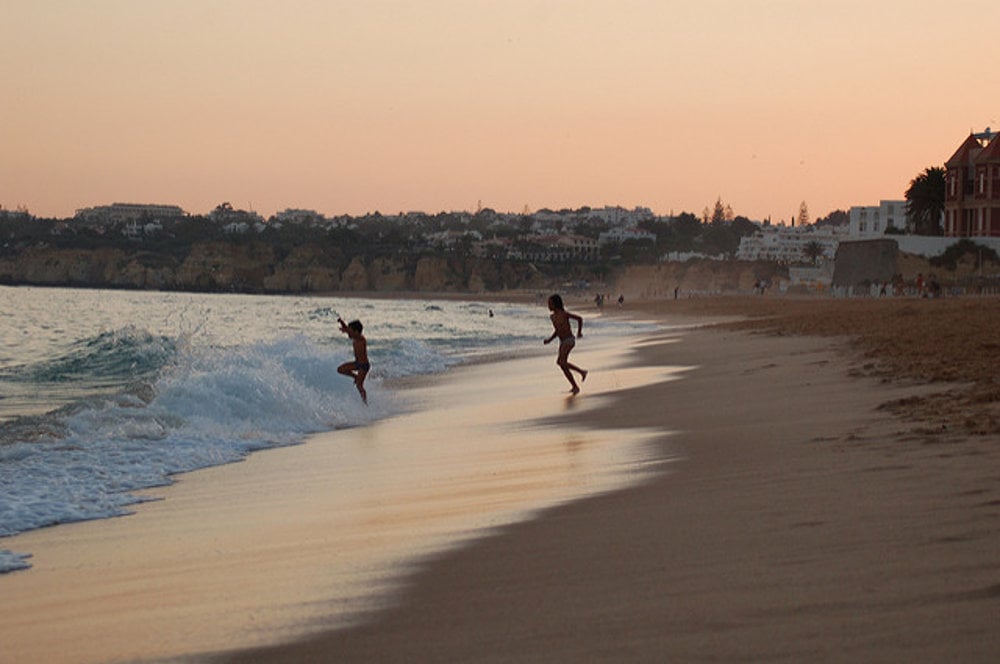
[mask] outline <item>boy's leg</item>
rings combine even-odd
[[[561,369],[569,382],[570,382],[573,393],[579,392],[579,388],[569,368],[571,366],[568,361],[569,349],[566,345],[561,345],[559,351],[559,355],[557,360],[557,364]]]
[[[586,379],[588,372],[573,364],[568,361],[569,354],[572,350],[572,346],[565,351],[565,355],[563,358],[562,348],[560,348],[560,358],[568,369],[575,371],[581,375],[581,379],[582,381]]]
[[[367,404],[367,395],[366,390],[364,386],[364,382],[367,375],[367,371],[358,371],[355,377],[355,384],[358,391],[361,396],[364,403]]]

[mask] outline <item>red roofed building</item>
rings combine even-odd
[[[988,129],[983,133],[970,135],[946,163],[946,187],[944,221],[944,235],[955,237],[1000,237],[1000,140]]]

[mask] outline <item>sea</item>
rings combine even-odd
[[[74,522],[123,516],[144,499],[136,492],[172,483],[179,473],[240,461],[256,451],[301,443],[311,434],[365,426],[415,407],[402,394],[402,378],[446,372],[457,365],[542,352],[540,341],[552,332],[542,295],[521,304],[475,300],[362,298],[183,293],[19,287],[0,287],[0,575],[30,568],[32,552],[4,549],[4,538],[30,530]],[[336,372],[339,364],[353,359],[351,344],[336,322],[338,318],[363,322],[372,368],[366,383],[370,404],[364,405],[350,380]],[[586,332],[589,337],[632,335],[655,330],[651,323],[587,314]]]

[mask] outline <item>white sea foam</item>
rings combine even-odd
[[[27,560],[32,556],[29,554],[20,554],[7,550],[0,550],[0,573],[10,572],[22,569],[27,569],[32,566]]]
[[[350,383],[336,373],[337,356],[301,337],[229,349],[192,349],[179,355],[152,387],[153,396],[148,403],[134,397],[95,398],[69,412],[56,412],[46,418],[63,430],[63,435],[35,441],[9,441],[0,452],[0,536],[53,524],[122,514],[137,500],[129,491],[168,483],[172,474],[239,460],[254,450],[296,443],[310,432],[362,425],[394,411],[392,396],[382,394],[376,378],[370,387],[372,406],[365,408]]]

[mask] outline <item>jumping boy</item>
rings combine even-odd
[[[370,369],[370,365],[367,354],[367,344],[366,339],[362,333],[363,325],[358,319],[346,324],[339,316],[338,321],[343,332],[352,340],[355,360],[341,364],[338,368],[339,373],[353,378],[356,387],[363,401],[367,406],[367,395],[364,386],[365,379]]]
[[[559,352],[557,363],[570,383],[572,394],[577,394],[580,390],[571,371],[575,371],[580,374],[582,383],[586,379],[588,372],[568,362],[569,353],[574,347],[576,337],[582,337],[582,318],[578,315],[565,311],[561,295],[554,294],[548,298],[548,306],[552,313],[550,317],[554,328],[553,334],[542,342],[547,345],[557,337],[560,339]],[[570,320],[577,320],[577,332],[575,338],[571,329]]]

